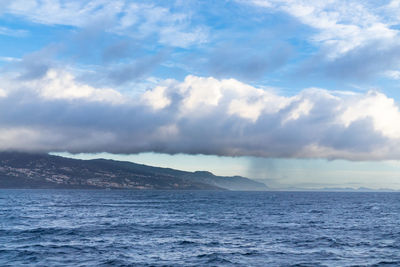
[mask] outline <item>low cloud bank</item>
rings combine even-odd
[[[74,153],[88,152],[135,153],[150,151],[166,153],[208,154],[230,156],[241,156],[344,159],[361,160],[400,159],[400,111],[394,100],[379,92],[371,91],[364,94],[311,88],[289,97],[280,95],[272,90],[257,88],[233,79],[221,79],[187,76],[184,81],[166,80],[134,99],[111,88],[97,88],[78,82],[72,74],[63,70],[51,69],[42,77],[28,81],[19,78],[18,74],[8,74],[0,80],[0,150],[39,151],[66,151]]]

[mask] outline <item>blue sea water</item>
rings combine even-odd
[[[122,191],[90,190],[0,190],[0,266],[219,266],[400,266],[400,193],[303,192],[223,192],[201,191]]]

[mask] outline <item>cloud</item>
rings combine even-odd
[[[204,43],[208,41],[208,32],[206,26],[196,25],[192,25],[190,16],[182,12],[174,12],[169,8],[147,3],[133,3],[127,0],[106,1],[102,0],[67,1],[63,0],[51,1],[27,0],[18,0],[8,3],[4,8],[4,13],[22,17],[36,23],[47,25],[64,25],[82,28],[104,27],[106,32],[110,32],[121,35],[128,36],[134,39],[144,39],[152,36],[161,44],[174,47],[187,47]],[[0,35],[3,29],[0,28]]]
[[[110,70],[107,71],[108,78],[115,84],[119,85],[130,81],[138,79],[149,73],[161,63],[166,58],[167,54],[165,51],[154,55],[148,56],[133,60],[133,62],[126,63],[124,64],[112,65]]]
[[[59,47],[54,45],[50,45],[40,50],[26,55],[20,60],[12,60],[9,68],[16,68],[19,72],[19,79],[24,80],[30,80],[39,78],[43,77],[47,73],[50,68],[55,67],[56,64],[54,60],[53,61],[54,56],[59,49]]]
[[[354,105],[350,106],[345,109],[340,117],[346,127],[357,121],[367,118],[371,119],[373,123],[373,127],[380,132],[385,136],[396,139],[400,138],[400,125],[397,124],[396,121],[400,121],[400,114],[398,106],[396,106],[393,99],[388,98],[384,95],[376,92],[370,92],[362,98],[357,101]]]
[[[387,71],[383,74],[387,77],[394,80],[399,80],[400,78],[400,71],[396,70],[390,70],[388,71]]]
[[[13,57],[0,57],[0,61],[7,62],[17,62],[21,61],[21,59]]]
[[[85,26],[92,21],[98,20],[100,18],[112,17],[120,12],[124,5],[124,1],[114,1],[110,2],[102,0],[85,1],[50,1],[28,0],[16,0],[7,4],[4,12],[24,17],[36,23],[51,25],[67,25],[79,27]]]
[[[7,96],[7,92],[4,90],[0,88],[0,98],[3,98]]]
[[[257,0],[249,2],[255,5],[277,10],[282,11],[296,18],[302,23],[319,30],[313,36],[310,41],[321,44],[328,49],[328,57],[335,58],[352,50],[362,46],[371,41],[386,39],[391,40],[397,36],[398,32],[391,28],[391,24],[373,10],[382,10],[383,4],[379,8],[355,1],[345,1],[331,0],[327,1],[275,0]]]
[[[128,34],[129,36],[142,38],[153,34],[157,34],[159,43],[164,45],[183,48],[204,43],[208,41],[208,31],[206,26],[196,25],[192,23],[190,15],[183,12],[173,12],[168,8],[159,6],[152,4],[147,4],[129,3],[126,6],[117,27],[114,30],[123,34]]]
[[[237,2],[264,7],[267,11],[283,12],[295,18],[301,23],[313,29],[307,41],[313,45],[319,50],[307,63],[301,75],[308,73],[318,73],[332,78],[366,80],[378,74],[384,74],[388,71],[397,70],[400,66],[398,44],[400,40],[398,26],[400,22],[399,18],[400,8],[397,1],[392,1],[388,4],[382,3],[378,5],[372,1],[343,1],[335,0],[323,1],[281,0],[264,0],[242,1]]]
[[[28,31],[23,30],[19,29],[12,29],[5,27],[0,27],[0,35],[5,35],[15,37],[24,37],[28,35]]]
[[[281,76],[287,81],[291,73],[299,73],[303,77],[307,74],[313,78],[321,76],[341,80],[366,80],[378,74],[384,75],[400,68],[398,48],[399,39],[400,9],[396,1],[376,5],[373,1],[346,1],[330,0],[326,1],[272,0],[230,1],[226,3],[179,1],[133,1],[123,0],[109,1],[101,0],[65,1],[14,0],[4,2],[3,12],[14,20],[23,20],[53,27],[39,27],[34,24],[33,32],[36,28],[57,30],[72,38],[62,36],[62,40],[58,40],[65,48],[57,58],[61,60],[75,60],[81,64],[90,64],[99,71],[101,76],[108,76],[114,84],[122,84],[130,80],[134,80],[153,70],[150,58],[163,49],[169,49],[174,55],[172,67],[157,68],[158,73],[171,71],[176,78],[191,73],[220,78],[235,78],[246,82],[264,80],[271,80]],[[41,73],[46,72],[46,66],[39,66],[31,69]],[[102,70],[104,62],[107,66],[115,62],[117,68]],[[257,8],[245,8],[237,2],[247,5],[251,4]],[[6,28],[2,31],[10,33],[10,29]],[[139,62],[132,62],[134,57]]]
[[[119,92],[108,88],[94,88],[94,87],[76,82],[74,76],[67,72],[50,69],[43,78],[25,83],[25,86],[34,90],[38,93],[39,96],[47,100],[63,99],[67,100],[80,99],[84,99],[90,101],[117,103],[125,100]]]
[[[335,59],[334,61],[326,59],[322,52],[311,58],[302,66],[300,68],[298,72],[299,76],[303,76],[309,74],[315,75],[318,74],[327,77],[333,78],[337,80],[348,80],[367,81],[379,74],[387,77],[389,73],[394,74],[396,69],[400,68],[400,48],[398,43],[392,44],[382,44],[382,42],[373,42],[360,48],[350,51],[344,55]],[[389,76],[390,78],[394,78],[393,76]]]
[[[379,92],[359,94],[313,88],[306,89],[296,95],[287,97],[231,79],[217,79],[210,77],[187,76],[183,81],[166,80],[138,97],[133,98],[126,96],[111,88],[98,88],[76,81],[72,73],[57,69],[50,69],[43,77],[28,81],[8,77],[3,79],[2,97],[0,97],[0,150],[92,152],[133,153],[152,151],[166,153],[206,154],[232,156],[284,157],[301,158],[336,158],[361,160],[400,159],[400,129],[397,124],[400,118],[399,108],[394,100]]]
[[[117,61],[124,58],[128,58],[133,54],[135,54],[135,50],[140,50],[139,46],[126,40],[122,40],[107,46],[102,53],[102,58],[103,62],[108,63],[112,62]]]
[[[209,71],[215,76],[220,78],[235,77],[238,79],[253,80],[260,78],[268,72],[271,72],[286,64],[292,53],[290,45],[279,43],[271,46],[272,41],[268,40],[269,44],[265,44],[265,39],[263,44],[263,42],[244,44],[220,44],[211,54],[207,63]]]

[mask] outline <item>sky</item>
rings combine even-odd
[[[105,157],[186,170],[207,170],[219,175],[242,175],[263,181],[272,188],[372,187],[400,189],[400,1],[278,0],[224,0],[218,1],[196,0],[139,1],[121,0],[0,0],[0,151],[44,152],[79,158]]]

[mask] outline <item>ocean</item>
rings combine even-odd
[[[400,193],[346,192],[242,192],[220,191],[146,191],[90,190],[0,190],[0,266],[219,266],[400,266]]]

